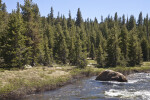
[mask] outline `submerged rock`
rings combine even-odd
[[[96,80],[105,81],[114,81],[123,82],[127,82],[127,78],[122,74],[121,73],[110,70],[106,70],[102,72],[96,77]]]

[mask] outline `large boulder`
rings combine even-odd
[[[114,81],[123,82],[127,82],[127,78],[122,74],[121,73],[110,70],[106,70],[102,72],[96,77],[96,80],[105,81]]]

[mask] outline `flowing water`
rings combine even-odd
[[[42,93],[38,94],[30,95],[23,99],[24,100],[92,100],[90,99],[95,100],[150,100],[150,73],[139,73],[135,74],[132,74],[128,76],[127,75],[128,81],[127,83],[113,82],[108,82],[96,81],[95,79],[96,77],[87,78],[76,82],[72,84],[65,86],[59,89]]]

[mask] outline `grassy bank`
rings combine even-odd
[[[93,65],[93,63],[89,63],[89,67],[87,67],[84,69],[79,69],[75,67],[71,66],[60,66],[62,67],[57,66],[49,68],[47,67],[35,67],[30,69],[22,70],[0,70],[0,100],[5,99],[9,100],[13,99],[17,99],[26,95],[39,92],[55,89],[72,82],[76,81],[78,79],[82,79],[80,78],[96,75],[97,75],[102,71],[107,69],[103,68],[95,68]],[[145,62],[141,67],[125,67],[107,68],[109,69],[117,71],[122,73],[125,75],[126,75],[137,72],[145,72],[150,71],[150,64],[149,62]]]
[[[62,66],[60,67],[54,67],[50,68],[46,67],[37,67],[29,69],[23,70],[12,71],[8,70],[1,70],[0,75],[0,100],[5,99],[9,100],[13,99],[17,99],[26,95],[39,92],[55,89],[64,85],[72,82],[78,79],[89,76],[96,75],[102,70],[96,70],[93,68],[88,67],[84,69],[80,69],[70,66],[66,67],[68,66],[62,67]]]
[[[150,72],[150,62],[142,62],[144,63],[140,66],[136,67],[121,67],[109,68],[109,69],[120,72],[121,73],[125,75],[128,75],[134,73],[146,72],[144,73]]]

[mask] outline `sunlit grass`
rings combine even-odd
[[[0,94],[8,93],[22,88],[27,89],[32,88],[30,89],[35,90],[41,88],[45,86],[48,86],[60,84],[60,83],[65,82],[69,79],[70,79],[70,77],[69,72],[62,71],[56,68],[50,68],[46,67],[45,66],[44,71],[42,67],[35,67],[35,68],[23,70],[15,71],[10,71],[6,70],[2,72],[0,72]]]
[[[90,60],[89,58],[88,63],[89,64],[96,64],[98,63],[94,60]]]

